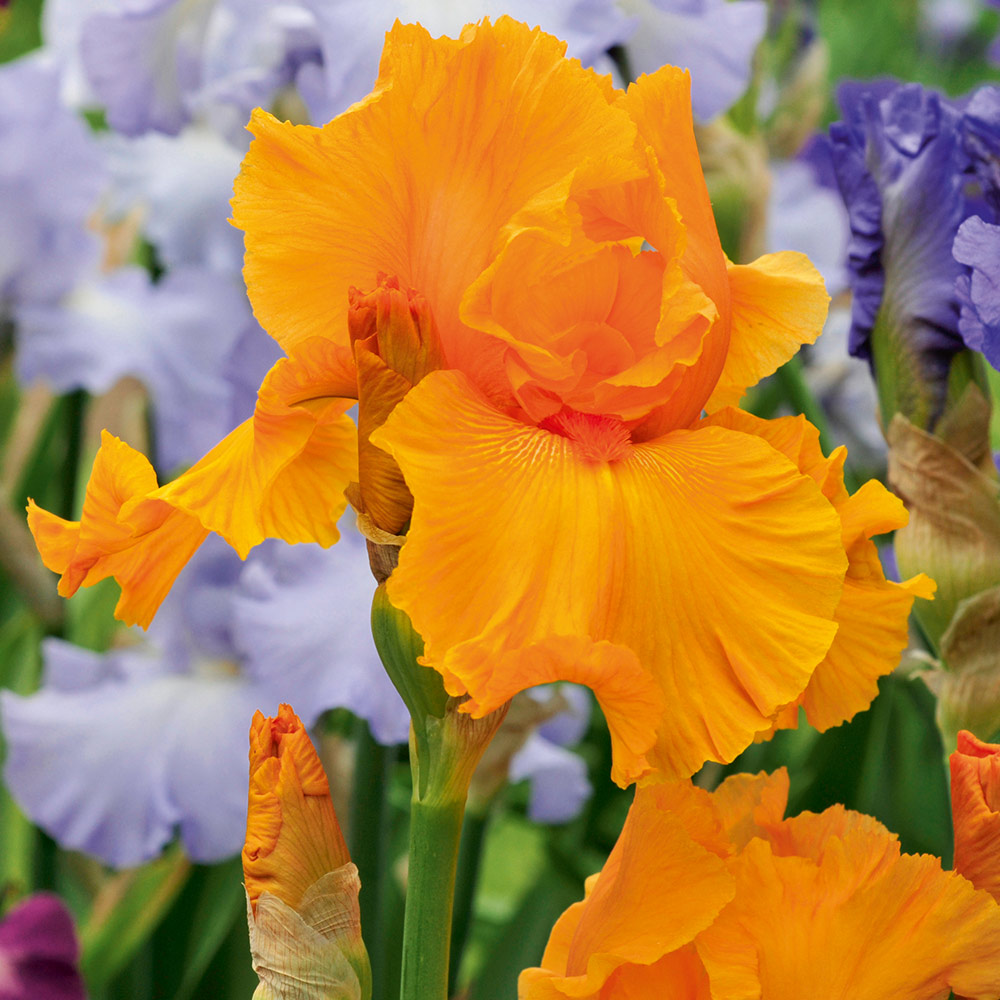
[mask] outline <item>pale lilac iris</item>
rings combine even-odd
[[[635,26],[626,43],[630,66],[634,75],[653,72],[665,63],[690,69],[693,110],[699,119],[708,120],[727,110],[747,89],[753,56],[764,34],[767,23],[767,4],[761,0],[620,0],[620,7],[634,18]]]
[[[78,46],[87,86],[76,88],[82,99],[94,98],[105,107],[110,125],[123,134],[135,136],[152,130],[175,135],[189,122],[199,121],[234,139],[255,106],[271,107],[291,87],[298,86],[316,123],[322,123],[371,90],[385,33],[396,18],[424,23],[435,33],[456,32],[467,22],[505,13],[541,26],[568,40],[571,53],[589,63],[614,44],[624,41],[630,23],[610,0],[560,0],[542,5],[526,0],[493,3],[476,0],[447,4],[425,0],[291,0],[279,4],[256,0],[86,0],[91,5],[85,17],[68,11],[74,28],[60,30],[58,12],[47,17],[53,42],[63,53]],[[49,7],[68,7],[80,0],[49,0]]]
[[[325,710],[341,706],[368,718],[377,739],[398,743],[406,738],[409,717],[376,657],[368,628],[372,583],[362,539],[354,533],[347,518],[341,543],[330,549],[268,543],[256,550],[243,565],[227,546],[209,540],[182,574],[146,636],[135,635],[133,644],[100,655],[54,639],[45,642],[45,683],[39,692],[26,698],[5,691],[0,702],[7,753],[4,779],[27,815],[66,847],[85,851],[116,867],[136,865],[156,855],[178,832],[185,849],[196,861],[214,861],[236,853],[242,844],[246,818],[246,740],[254,710],[273,715],[281,701],[291,703],[308,726]]]
[[[233,278],[193,267],[174,268],[155,284],[141,268],[127,267],[82,283],[59,303],[24,307],[18,314],[18,374],[25,383],[41,379],[60,393],[81,387],[100,395],[124,375],[136,376],[148,387],[154,407],[157,463],[166,471],[196,460],[253,410],[241,383],[261,379],[279,351],[254,321],[244,292]]]
[[[11,317],[20,307],[57,302],[81,276],[96,267],[100,254],[100,243],[89,225],[107,181],[103,158],[85,123],[59,103],[59,72],[42,58],[31,56],[0,66],[0,320]]]

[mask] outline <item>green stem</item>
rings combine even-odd
[[[454,885],[464,810],[464,797],[458,801],[439,801],[421,798],[415,787],[411,809],[409,871],[404,925],[401,1000],[447,1000]]]
[[[449,981],[451,994],[456,991],[458,976],[472,919],[473,906],[489,817],[489,808],[474,809],[471,805],[467,812],[461,838],[455,896],[453,925],[451,937],[451,951]]]

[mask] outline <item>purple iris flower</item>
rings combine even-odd
[[[993,367],[1000,370],[1000,226],[985,222],[981,217],[972,217],[961,225],[955,237],[953,252],[957,261],[968,268],[968,273],[958,276],[956,286],[961,308],[959,328],[968,346],[983,353]]]
[[[1000,369],[1000,224],[1000,143],[1000,87],[982,87],[973,94],[965,109],[965,142],[979,186],[979,197],[973,204],[976,214],[966,219],[958,229],[953,246],[954,257],[965,269],[956,279],[956,290],[961,309],[959,329],[968,346],[983,353],[994,368]]]
[[[943,408],[952,357],[967,345],[985,349],[983,334],[976,338],[970,260],[982,260],[983,234],[973,226],[960,242],[957,260],[951,251],[961,225],[972,216],[985,214],[992,222],[996,210],[995,155],[999,135],[988,116],[996,107],[996,90],[986,87],[969,101],[950,101],[916,84],[879,81],[844,85],[838,95],[845,120],[830,127],[829,147],[833,166],[849,215],[851,234],[848,250],[848,270],[854,298],[849,347],[853,355],[872,360],[872,332],[877,325],[886,332],[896,366],[910,371],[906,391],[921,396],[914,408],[931,427]],[[987,261],[975,286],[980,295],[989,282]]]
[[[86,993],[82,979],[77,968],[78,944],[71,915],[59,898],[49,894],[37,894],[25,900],[11,910],[0,923],[0,1000],[85,1000]]]

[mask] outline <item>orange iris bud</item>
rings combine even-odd
[[[839,807],[782,820],[789,787],[786,773],[733,776],[712,793],[681,782],[639,788],[621,835],[602,872],[588,881],[586,900],[567,909],[554,928],[540,967],[521,973],[519,1000],[614,1000],[656,996],[706,1000],[809,997],[813,1000],[940,1000],[952,990],[966,998],[994,1000],[1000,991],[1000,905],[956,873],[943,871],[937,858],[901,854],[896,837],[871,818]]]
[[[277,717],[267,718],[256,712],[250,730],[250,775],[247,834],[242,856],[246,888],[252,905],[265,890],[296,908],[308,887],[325,874],[351,862],[333,807],[326,774],[306,729],[289,705],[281,705]]]
[[[250,730],[250,772],[247,835],[242,855],[254,969],[262,979],[254,1000],[275,1000],[292,995],[307,1000],[361,1000],[370,988],[370,969],[361,934],[358,898],[360,883],[335,815],[326,774],[304,726],[289,705],[281,705],[277,717],[267,718],[257,711]],[[314,991],[290,992],[291,987],[301,990],[306,982]]]
[[[950,757],[952,807],[955,841],[954,868],[979,888],[987,891],[1000,902],[1000,745],[984,743],[966,730],[958,734],[957,750]]]
[[[388,454],[370,443],[369,436],[383,424],[395,405],[429,372],[445,366],[438,331],[426,297],[412,290],[402,290],[398,278],[380,274],[377,288],[366,294],[353,287],[349,290],[348,328],[354,349],[358,375],[359,424],[358,431],[359,469],[359,510],[367,516],[375,527],[390,534],[398,534],[410,520],[413,500],[397,464]]]

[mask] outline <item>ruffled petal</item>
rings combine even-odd
[[[510,346],[504,364],[517,401],[534,420],[541,421],[565,405],[583,412],[614,415],[632,422],[642,418],[668,398],[689,369],[698,362],[707,333],[718,316],[713,302],[682,271],[678,257],[684,234],[673,215],[670,242],[662,251],[637,253],[626,243],[595,244],[575,232],[571,235],[531,228],[518,232],[465,294],[462,316],[466,323]]]
[[[588,683],[598,695],[625,679],[603,673],[612,661],[634,674],[629,657],[660,694],[627,719],[635,752],[655,737],[654,764],[669,775],[688,776],[707,759],[731,760],[787,701],[801,693],[835,636],[834,610],[840,598],[846,564],[839,520],[816,486],[764,440],[718,427],[679,432],[639,446],[620,443],[602,423],[572,423],[563,429],[576,438],[521,424],[493,410],[459,372],[436,372],[411,391],[372,441],[393,453],[415,498],[413,524],[388,587],[392,601],[407,612],[425,641],[426,661],[441,672],[451,693],[470,693],[469,711],[484,715],[522,688],[560,678]],[[587,677],[575,675],[583,661],[567,660],[566,653],[588,656]]]
[[[3,777],[26,814],[67,848],[85,851],[116,867],[134,866],[155,857],[173,837],[178,824],[187,850],[197,861],[216,861],[239,851],[245,826],[245,753],[242,742],[259,695],[239,678],[208,680],[174,675],[127,683],[109,678],[84,691],[69,692],[47,689],[25,698],[5,691],[1,702],[7,755]],[[53,660],[64,655],[64,643],[50,645],[45,654]]]
[[[155,473],[147,458],[105,430],[88,485],[80,522],[67,521],[40,508],[29,499],[27,520],[46,567],[60,574],[59,593],[68,598],[81,586],[90,586],[112,575],[123,589],[114,614],[127,623],[147,627],[178,574],[208,534],[196,519],[157,500],[145,502],[142,524],[130,523],[122,513],[135,498],[145,498],[156,485]]]
[[[503,226],[532,199],[569,177],[574,187],[600,186],[640,175],[644,166],[635,150],[635,129],[624,112],[610,106],[608,82],[564,57],[565,43],[506,18],[467,27],[459,39],[433,39],[420,25],[395,25],[388,34],[375,92],[321,129],[283,124],[258,111],[250,126],[256,136],[235,187],[234,220],[246,233],[246,283],[259,321],[288,350],[309,337],[324,336],[346,345],[347,288],[373,288],[381,270],[425,294],[439,323],[449,363],[460,367],[476,346],[466,342],[457,312],[463,292],[490,261]]]
[[[580,199],[585,229],[593,239],[620,239],[639,234],[670,262],[679,253],[679,281],[665,283],[661,309],[666,314],[675,309],[704,317],[694,356],[685,360],[683,373],[662,397],[668,400],[651,420],[646,439],[697,419],[722,370],[729,338],[730,290],[724,259],[694,137],[690,100],[690,77],[675,66],[664,66],[651,75],[640,77],[615,104],[627,112],[637,126],[648,157],[647,176],[637,181],[606,187]],[[678,238],[677,215],[682,225]]]
[[[291,543],[314,541],[329,547],[339,538],[336,522],[346,505],[342,490],[357,477],[356,429],[346,412],[356,394],[353,365],[348,351],[320,338],[300,345],[294,358],[279,360],[262,384],[253,418],[241,425],[187,472],[152,495],[197,517],[204,527],[221,535],[243,557],[266,537],[279,537]]]
[[[737,404],[746,390],[774,371],[792,357],[802,345],[813,343],[822,331],[829,300],[821,275],[804,255],[790,252],[782,252],[763,256],[749,265],[728,264],[728,270],[732,301],[732,315],[729,347],[722,372],[706,406],[710,413],[724,406]]]
[[[68,597],[79,587],[113,575],[123,588],[116,614],[125,621],[147,627],[175,578],[210,530],[219,533],[244,559],[249,550],[269,536],[292,542],[315,541],[328,546],[338,540],[337,520],[347,504],[342,491],[357,476],[356,429],[346,412],[353,400],[342,396],[352,390],[354,371],[349,352],[320,339],[301,346],[299,357],[278,361],[261,386],[254,416],[240,425],[192,468],[167,485],[157,488],[154,470],[143,456],[105,431],[88,488],[80,523],[64,521],[29,502],[29,523],[47,566],[63,574],[59,592]]]
[[[906,523],[908,515],[900,500],[873,479],[849,496],[843,484],[843,448],[824,458],[820,447],[818,431],[801,416],[767,421],[733,408],[726,408],[705,422],[758,436],[789,457],[805,475],[813,479],[830,502],[841,523],[842,545],[849,561],[842,594],[836,612],[838,632],[824,659],[816,668],[802,696],[790,704],[777,719],[777,728],[796,727],[801,704],[811,724],[822,731],[842,723],[868,707],[878,692],[877,679],[895,669],[908,642],[908,617],[915,597],[933,597],[934,585],[923,573],[901,584],[886,580],[872,536],[898,528]]]
[[[801,831],[799,838],[823,846],[814,856],[780,856],[768,842],[756,838],[728,865],[737,882],[737,897],[698,940],[698,949],[707,968],[716,1000],[740,1000],[763,997],[857,998],[916,1000],[947,996],[949,988],[964,997],[988,1000],[1000,994],[1000,906],[957,874],[942,871],[937,857],[898,855],[898,844],[890,833],[870,819],[863,830],[846,818],[831,825],[825,816],[804,814],[795,821],[800,827],[819,826],[815,837]]]
[[[721,858],[692,839],[680,815],[663,806],[657,786],[639,789],[620,836],[600,875],[589,881],[586,901],[569,909],[556,925],[539,970],[529,970],[520,977],[519,994],[522,998],[618,996],[605,990],[618,970],[630,965],[647,966],[689,943],[733,897],[734,885]]]

